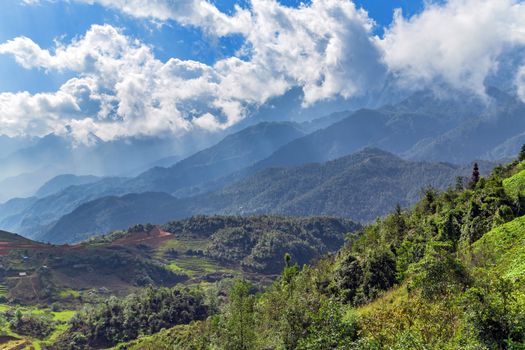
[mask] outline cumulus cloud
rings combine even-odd
[[[62,128],[80,138],[86,138],[93,134],[105,140],[136,135],[176,134],[189,131],[196,127],[211,130],[225,129],[245,118],[246,109],[258,106],[296,86],[303,87],[305,105],[339,96],[350,97],[376,87],[386,72],[380,60],[380,51],[374,44],[370,34],[373,24],[365,12],[357,9],[351,1],[329,0],[317,0],[297,8],[286,7],[273,0],[253,0],[249,10],[237,8],[231,16],[221,13],[207,1],[154,1],[145,6],[143,1],[111,1],[97,0],[92,2],[119,9],[133,16],[165,20],[170,19],[189,25],[199,26],[217,36],[240,33],[244,36],[243,59],[235,56],[222,59],[211,65],[173,58],[163,62],[156,58],[148,45],[125,35],[118,29],[108,25],[94,25],[84,36],[69,43],[59,43],[51,49],[42,48],[27,37],[15,38],[0,45],[0,54],[12,54],[16,61],[25,68],[74,72],[77,76],[64,84],[59,91],[47,97],[67,96],[77,105],[77,115],[49,112],[54,116],[45,123],[54,133]],[[3,103],[14,104],[19,99],[35,97],[22,92],[14,99],[5,98]]]
[[[393,23],[386,32],[384,38],[377,41],[384,53],[384,59],[390,70],[400,79],[400,83],[410,86],[422,87],[437,82],[443,82],[460,89],[466,89],[483,94],[485,81],[490,75],[497,74],[504,56],[519,54],[525,43],[525,5],[519,1],[513,0],[450,0],[444,4],[429,4],[423,12],[408,19],[404,18],[399,10],[396,14]]]
[[[70,132],[79,140],[88,140],[92,134],[105,140],[136,135],[181,134],[197,128],[213,131],[227,128],[243,119],[248,111],[295,87],[302,88],[304,107],[324,100],[372,95],[384,88],[387,78],[406,90],[442,84],[483,94],[486,80],[505,69],[520,96],[525,99],[525,62],[522,57],[525,47],[525,5],[519,0],[450,0],[442,4],[428,3],[420,14],[405,19],[399,10],[381,38],[373,34],[374,22],[364,10],[357,8],[351,0],[314,0],[295,8],[284,6],[275,0],[252,0],[247,8],[236,7],[231,14],[222,13],[207,0],[175,0],[73,0],[91,4],[95,3],[118,10],[130,16],[157,21],[175,21],[181,24],[200,28],[210,36],[242,35],[245,43],[239,54],[219,60],[211,65],[199,62],[172,58],[164,62],[156,58],[151,47],[109,25],[94,25],[83,36],[68,43],[58,43],[53,48],[42,48],[29,38],[21,37],[0,44],[0,54],[11,54],[22,67],[75,73],[76,77],[68,81],[56,92],[43,94],[0,93],[0,122],[3,130],[13,133]]]

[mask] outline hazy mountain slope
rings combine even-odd
[[[525,132],[524,132],[506,140],[485,154],[483,158],[490,159],[509,159],[515,157],[515,155],[519,153],[522,145],[525,144]]]
[[[46,197],[41,198],[22,210],[0,221],[0,226],[9,230],[18,232],[30,238],[34,238],[43,231],[47,230],[49,225],[54,223],[59,217],[70,212],[83,203],[103,196],[114,195],[122,195],[127,193],[123,185],[125,178],[106,178],[101,181],[85,185],[71,186],[64,190]]]
[[[184,209],[180,201],[168,194],[149,192],[138,194],[129,194],[122,197],[108,196],[81,205],[71,213],[64,216],[44,235],[34,237],[38,240],[63,243],[80,241],[88,238],[93,235],[100,235],[116,229],[121,229],[136,224],[147,222],[162,223],[181,217],[181,215],[173,215],[173,213],[183,213]]]
[[[353,113],[349,111],[342,111],[340,112],[335,112],[323,117],[317,118],[307,121],[300,123],[302,129],[304,129],[307,133],[311,133],[321,129],[323,129],[347,117]]]
[[[171,193],[190,187],[195,186],[207,181],[222,177],[252,164],[261,159],[265,158],[277,149],[292,140],[304,135],[299,125],[286,122],[281,123],[275,122],[271,123],[263,122],[226,137],[219,143],[209,148],[199,152],[181,161],[169,168],[154,168],[129,181],[128,186],[134,192],[151,191],[161,191]]]
[[[461,99],[447,95],[441,97],[430,91],[423,91],[415,94],[395,105],[385,107],[375,110],[362,109],[352,113],[341,121],[291,142],[283,147],[267,158],[256,164],[248,173],[274,166],[285,166],[327,161],[353,153],[365,147],[376,147],[398,154],[405,152],[423,139],[435,137],[460,124],[464,119],[478,114],[482,109],[479,100],[465,96]]]
[[[517,155],[511,151],[518,150],[523,139],[519,136],[525,132],[525,104],[515,97],[507,95],[496,89],[488,89],[490,99],[486,108],[480,115],[465,121],[456,127],[438,136],[425,139],[415,145],[403,155],[408,158],[417,160],[444,161],[459,163],[472,159],[482,157],[490,159],[499,159]]]
[[[60,175],[53,178],[47,182],[38,189],[35,194],[36,197],[43,197],[51,195],[64,189],[70,186],[76,185],[80,185],[92,183],[100,180],[102,178],[90,175],[80,176],[69,174],[63,174],[65,175]]]
[[[17,150],[29,147],[39,141],[34,137],[21,136],[15,137],[11,137],[4,135],[0,135],[0,157],[4,158],[17,151]]]
[[[238,170],[266,157],[279,147],[293,139],[304,135],[300,126],[294,123],[261,123],[228,136],[216,145],[197,153],[169,168],[153,168],[135,178],[106,178],[97,182],[69,187],[61,191],[42,198],[34,204],[6,220],[0,222],[1,227],[33,237],[37,235],[49,225],[85,202],[105,196],[123,195],[128,193],[149,192],[168,192],[183,191],[190,192],[199,189],[192,189],[203,182],[212,180]]]
[[[52,167],[46,167],[31,172],[18,174],[18,175],[6,178],[0,181],[0,202],[6,201],[13,198],[20,198],[33,196],[38,189],[47,181],[53,178],[58,171]]]
[[[219,191],[189,198],[177,199],[166,194],[138,194],[121,197],[104,197],[84,204],[63,217],[50,230],[37,237],[43,241],[60,242],[69,237],[80,237],[84,239],[93,234],[101,233],[108,230],[123,228],[138,222],[162,223],[170,219],[176,219],[198,214],[266,214],[270,213],[299,216],[310,215],[337,215],[360,221],[371,220],[388,212],[398,203],[408,205],[415,202],[422,187],[430,185],[440,188],[444,188],[454,183],[456,176],[470,174],[470,167],[461,168],[450,164],[413,162],[405,161],[389,153],[375,149],[367,149],[359,153],[322,164],[313,164],[289,168],[274,168],[265,170]],[[489,166],[482,166],[482,170],[488,170]]]
[[[2,176],[5,177],[11,177],[19,175],[23,173],[31,173],[43,169],[48,168],[53,164],[54,171],[58,173],[64,169],[64,164],[71,162],[71,156],[68,145],[67,140],[51,134],[37,140],[34,144],[31,144],[27,147],[19,149],[0,159],[2,165],[4,170]]]
[[[21,212],[29,207],[39,199],[36,197],[29,197],[27,198],[14,198],[4,203],[0,204],[0,221],[8,217],[16,214]]]

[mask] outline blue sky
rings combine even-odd
[[[3,0],[0,4],[0,43],[21,36],[29,37],[43,48],[52,47],[55,39],[66,42],[85,33],[94,24],[110,24],[124,29],[126,33],[139,39],[153,46],[156,56],[164,61],[172,57],[195,60],[210,64],[221,58],[227,57],[235,53],[243,44],[242,36],[232,35],[215,40],[205,37],[200,29],[181,25],[173,21],[160,26],[143,19],[136,19],[96,4],[92,5],[70,2],[45,2],[35,5],[24,4],[21,0]],[[28,91],[32,93],[44,91],[54,91],[73,75],[68,73],[46,72],[40,69],[27,70],[15,63],[13,57],[0,54],[0,91]],[[401,8],[404,14],[409,16],[420,11],[423,6],[423,0],[356,0],[354,4],[367,10],[372,18],[378,23],[376,33],[380,35],[383,29],[391,23],[394,8]],[[246,1],[216,0],[211,2],[224,13],[232,13],[235,4],[245,7],[250,5]],[[283,5],[296,7],[305,1],[293,0],[279,0]]]

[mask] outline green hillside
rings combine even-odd
[[[525,215],[505,224],[497,227],[486,234],[472,246],[474,255],[479,257],[482,262],[481,265],[491,271],[496,275],[518,281],[525,276]]]
[[[266,216],[250,217],[204,216],[171,222],[163,226],[140,225],[91,240],[69,256],[97,267],[88,252],[95,252],[102,265],[115,267],[98,272],[99,276],[109,276],[121,267],[118,274],[137,281],[131,295],[119,298],[101,295],[94,299],[84,299],[84,290],[61,290],[61,295],[73,297],[78,293],[82,296],[77,315],[64,323],[56,324],[33,313],[19,319],[10,311],[4,313],[9,334],[31,341],[37,336],[58,349],[96,349],[114,346],[118,349],[246,350],[285,349],[313,350],[342,349],[523,349],[525,345],[525,307],[524,252],[525,198],[515,188],[521,188],[521,163],[514,163],[496,168],[490,176],[480,178],[475,172],[468,183],[458,182],[455,187],[442,192],[429,188],[424,191],[422,199],[409,209],[398,207],[389,215],[364,227],[359,227],[348,221],[323,217],[293,218]],[[158,288],[170,272],[183,279],[165,284],[170,288]],[[26,336],[28,325],[37,325],[38,334]],[[266,282],[278,269],[282,273],[271,283]],[[121,258],[112,257],[110,251],[120,252]],[[129,263],[144,263],[131,270]],[[329,253],[345,242],[336,254]],[[7,284],[7,294],[12,293],[12,285]],[[73,260],[66,260],[64,266],[71,266]],[[155,284],[157,288],[141,287]],[[130,261],[121,262],[126,255]],[[141,257],[137,262],[131,256]]]
[[[77,245],[54,246],[31,241],[6,232],[0,232],[0,348],[20,345],[26,341],[27,346],[70,348],[67,344],[73,342],[77,348],[103,348],[147,334],[153,334],[164,328],[178,324],[185,324],[195,319],[202,320],[217,311],[217,307],[232,279],[241,277],[251,281],[260,288],[270,284],[283,267],[282,254],[289,252],[294,263],[305,264],[326,254],[337,251],[343,244],[346,235],[361,227],[349,220],[323,217],[291,218],[272,216],[239,217],[217,216],[198,216],[189,219],[170,222],[162,226],[136,225],[127,230],[114,232]],[[109,324],[120,324],[119,330],[114,330]]]
[[[525,217],[524,197],[515,189],[524,186],[519,162],[496,168],[489,177],[478,179],[475,175],[469,184],[439,193],[428,189],[421,200],[410,211],[399,208],[385,218],[363,228],[360,233],[349,237],[345,246],[337,255],[323,259],[312,267],[288,264],[277,281],[262,293],[254,294],[246,282],[239,281],[230,288],[227,301],[221,306],[218,314],[202,321],[182,326],[131,342],[122,348],[135,349],[435,349],[523,349],[525,345],[525,265],[524,261]]]
[[[515,197],[522,194],[525,189],[525,170],[520,170],[525,165],[521,162],[517,167],[517,171],[519,170],[516,174],[504,180],[503,183],[506,192],[511,195]]]

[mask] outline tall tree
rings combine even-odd
[[[472,188],[479,182],[480,178],[480,174],[479,169],[477,161],[475,164],[474,162],[473,169],[470,184],[471,188]]]
[[[248,350],[253,349],[255,341],[255,325],[254,314],[255,298],[250,292],[252,287],[247,281],[237,281],[230,289],[228,306],[224,316],[224,327],[226,335],[225,344],[227,349],[236,350]]]
[[[462,176],[458,176],[456,177],[455,190],[458,191],[463,191],[464,187],[464,178]]]

